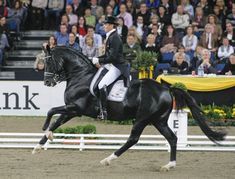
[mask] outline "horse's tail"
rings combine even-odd
[[[176,105],[176,110],[182,109],[183,107],[188,106],[191,112],[194,119],[198,122],[199,126],[206,136],[212,141],[216,143],[218,142],[216,141],[220,141],[224,140],[225,136],[226,136],[226,132],[222,131],[214,131],[210,128],[206,122],[206,119],[204,115],[203,116],[203,112],[201,109],[197,104],[194,98],[191,97],[189,93],[181,89],[173,87],[171,87],[170,90],[175,99]]]

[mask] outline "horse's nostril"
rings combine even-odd
[[[49,79],[48,81],[47,79],[45,82],[45,86],[46,84],[48,86],[50,83]]]

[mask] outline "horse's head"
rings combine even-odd
[[[46,49],[44,49],[46,55],[44,61],[45,66],[44,71],[44,85],[49,86],[55,86],[60,79],[60,74],[62,70],[62,66],[61,64],[62,62],[58,60],[63,60],[61,59],[55,59],[54,54],[54,49],[50,49],[49,45],[48,47],[47,45]]]

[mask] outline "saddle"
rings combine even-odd
[[[107,100],[112,101],[118,102],[122,102],[125,98],[126,93],[129,86],[129,79],[126,79],[122,74],[120,77],[107,87],[108,93],[108,95]],[[101,81],[104,76],[108,71],[106,68],[103,67],[102,66],[93,78],[92,81],[90,85],[90,91],[93,96],[97,97],[99,93],[98,85],[100,81]]]

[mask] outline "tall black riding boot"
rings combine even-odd
[[[99,93],[100,97],[99,95],[100,101],[100,113],[98,117],[99,119],[106,120],[107,118],[107,94],[108,96],[107,91],[107,87],[105,86],[101,89],[100,89]]]

